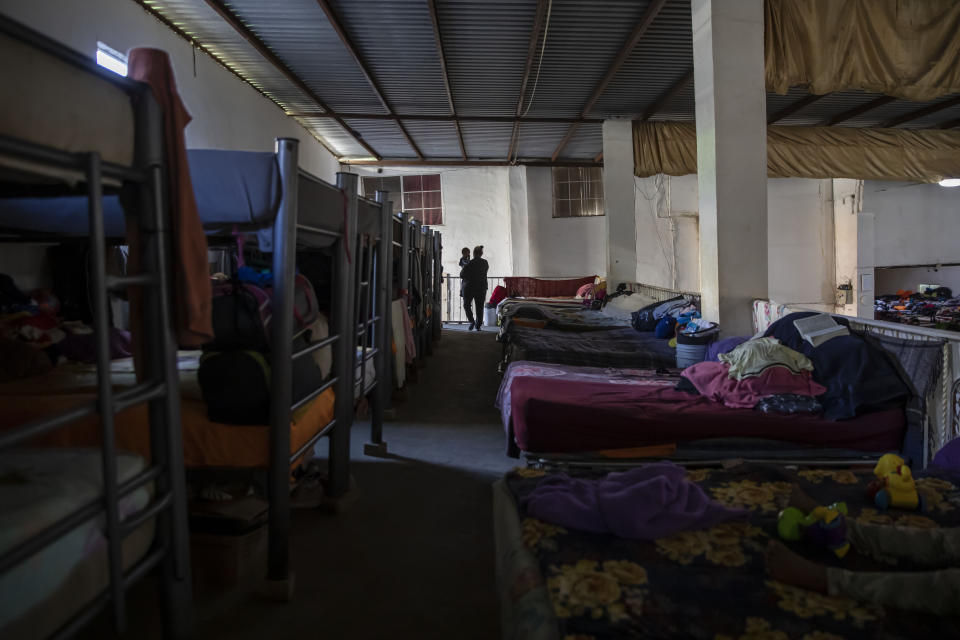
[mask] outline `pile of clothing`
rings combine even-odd
[[[700,318],[700,313],[696,303],[684,296],[678,296],[665,301],[652,303],[632,313],[631,318],[631,325],[636,331],[648,332],[653,331],[659,338],[674,338],[677,324],[683,326],[692,321]]]
[[[905,290],[900,290],[895,294],[886,294],[876,298],[874,308],[876,319],[931,328],[960,331],[960,297],[954,297],[951,289],[947,287],[939,287],[922,293]]]
[[[775,337],[762,337],[743,342],[728,352],[719,354],[718,359],[695,364],[685,369],[678,389],[697,393],[732,408],[753,408],[768,413],[818,413],[823,410],[816,397],[826,392],[826,388],[812,379],[813,363],[803,354],[782,344]]]
[[[61,316],[61,306],[57,297],[47,290],[37,290],[26,293],[20,290],[9,275],[0,274],[0,381],[16,380],[44,373],[61,361],[92,363],[96,361],[95,339],[92,327],[79,320],[69,320]],[[111,358],[127,357],[131,356],[131,341],[129,332],[111,327],[110,342]]]

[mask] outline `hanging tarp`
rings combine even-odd
[[[913,101],[928,101],[960,91],[960,3],[956,0],[765,0],[765,54],[766,82],[769,90],[785,95],[791,86],[806,86],[811,93],[818,94],[847,90],[861,90],[893,96]]]
[[[960,177],[960,130],[863,129],[859,128],[768,126],[767,159],[769,177],[834,178],[935,182],[947,177]],[[635,122],[633,127],[635,176],[646,177],[661,173],[669,175],[697,174],[696,125],[691,122]]]

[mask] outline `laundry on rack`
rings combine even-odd
[[[686,530],[704,528],[745,515],[744,511],[727,507],[713,500],[696,484],[689,480],[685,469],[671,463],[654,463],[624,472],[615,472],[598,479],[585,479],[559,474],[544,479],[523,501],[523,507],[531,517],[570,528],[601,533],[610,533],[623,538],[652,540]]]

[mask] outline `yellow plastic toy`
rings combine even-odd
[[[894,454],[886,454],[880,458],[874,470],[877,479],[868,486],[868,495],[872,495],[876,506],[882,510],[892,507],[909,510],[923,509],[923,501],[917,490],[910,468],[901,457]]]

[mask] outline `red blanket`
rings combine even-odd
[[[723,437],[753,437],[817,446],[882,452],[900,450],[906,419],[902,408],[866,414],[849,420],[829,421],[818,416],[800,415],[769,415],[750,409],[731,409],[705,398],[662,386],[641,386],[611,382],[587,382],[546,377],[518,377],[513,380],[510,398],[513,430],[516,442],[521,450],[537,452],[582,452]]]
[[[574,297],[581,286],[594,283],[596,276],[589,276],[581,278],[560,280],[550,280],[528,277],[508,277],[504,278],[509,297]]]

